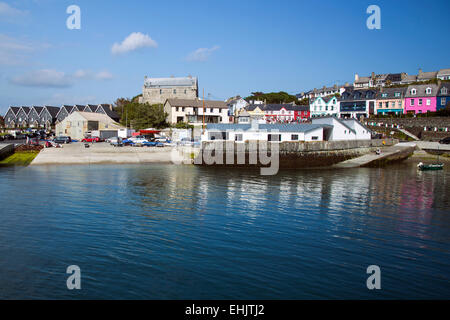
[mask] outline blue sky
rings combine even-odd
[[[450,67],[450,43],[447,38],[450,28],[448,23],[449,1],[265,1],[261,0],[195,1],[92,1],[32,0],[10,1],[0,0],[0,114],[4,113],[9,105],[50,105],[96,103],[109,103],[120,97],[132,97],[141,93],[144,76],[159,77],[194,75],[198,77],[200,90],[212,99],[224,99],[237,94],[247,96],[253,91],[286,91],[293,94],[316,87],[353,81],[355,72],[365,76],[371,73],[404,72],[415,75],[420,67],[426,72]],[[381,8],[381,30],[370,30],[366,27],[367,7],[373,3]],[[81,30],[70,30],[66,27],[67,7],[74,4],[81,8]]]

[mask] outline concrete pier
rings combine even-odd
[[[404,160],[413,154],[416,147],[416,143],[399,143],[393,146],[380,148],[381,152],[380,154],[373,153],[366,154],[362,156],[344,161],[333,165],[333,167],[338,168],[366,167],[375,166],[379,166],[391,162]]]

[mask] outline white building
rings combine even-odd
[[[228,107],[224,101],[205,100],[193,99],[167,99],[164,105],[164,111],[168,114],[167,119],[167,123],[173,124],[182,122],[191,124],[192,125],[202,125],[203,121],[206,123],[229,123],[228,111]]]
[[[104,114],[99,113],[83,112],[75,111],[60,122],[56,124],[56,135],[69,136],[73,139],[82,140],[87,132],[98,131],[115,131],[117,135],[111,135],[114,136],[118,136],[118,131],[119,129],[124,128],[108,116]]]
[[[256,121],[254,121],[250,124],[208,124],[201,138],[202,141],[225,140],[229,141],[242,142],[254,140],[258,140],[279,142],[313,141],[323,141],[323,134],[325,125],[309,124],[260,124]]]
[[[339,102],[335,95],[331,97],[318,97],[311,102],[310,107],[310,116],[313,117],[328,116],[337,115],[339,112]]]
[[[248,102],[239,96],[237,96],[235,97],[230,99],[226,101],[228,108],[229,112],[229,116],[237,116],[238,112],[248,106],[249,104]]]
[[[324,140],[332,141],[345,140],[366,140],[371,139],[371,131],[355,119],[344,120],[334,117],[321,117],[312,119],[312,124],[321,125],[325,125],[329,126],[324,129]]]

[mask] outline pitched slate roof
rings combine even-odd
[[[10,106],[10,107],[9,109],[14,113],[12,114],[17,115],[18,111],[19,113],[20,107],[16,107]]]
[[[74,108],[74,106],[70,105],[63,105],[62,108],[66,109],[66,111],[70,114]]]
[[[34,109],[39,116],[40,114],[44,108],[45,107],[37,106],[33,106],[32,109]]]
[[[74,111],[83,111],[87,108],[86,107],[85,105],[76,105],[73,107],[77,110]]]
[[[197,82],[197,78],[195,77],[179,77],[177,78],[173,77],[171,78],[146,78],[144,82],[144,86],[147,88],[151,88],[152,87],[156,88],[173,87],[183,87],[192,86],[196,84]]]
[[[52,118],[56,118],[56,116],[58,113],[60,109],[59,107],[49,106],[45,106],[44,108],[49,112],[52,117]]]
[[[429,97],[436,96],[438,91],[438,85],[434,84],[422,84],[420,85],[410,85],[407,87],[407,91],[405,95],[406,98],[423,97],[427,96]],[[426,90],[427,88],[431,88],[431,94],[426,94]],[[415,95],[412,95],[411,92],[412,89],[416,89],[416,91],[417,91]]]
[[[203,100],[205,104],[205,108],[228,108],[227,104],[223,101],[209,100],[187,99],[167,99],[166,103],[167,102],[173,107],[203,107]]]
[[[23,106],[19,109],[22,109],[25,113],[27,115],[30,113],[31,109],[32,108],[25,106]]]
[[[407,88],[405,87],[399,87],[397,88],[383,88],[382,91],[379,91],[376,96],[376,99],[387,99],[400,98],[404,98]],[[397,93],[400,93],[400,97],[395,97],[396,92]]]
[[[118,114],[114,111],[111,109],[111,105],[107,104],[102,104],[98,106],[98,108],[102,108],[107,115],[111,118],[114,119],[118,119],[120,118]]]
[[[432,71],[434,72],[422,72],[417,75],[417,80],[428,80],[436,78],[438,72],[436,71]]]
[[[450,69],[448,68],[446,69],[440,69],[437,74],[437,76],[439,76],[450,75]]]

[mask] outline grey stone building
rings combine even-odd
[[[15,128],[17,124],[17,115],[20,109],[20,107],[18,107],[10,106],[6,113],[4,117],[5,125],[6,128]]]
[[[196,77],[189,76],[187,77],[182,77],[174,78],[176,77],[164,78],[151,78],[145,77],[143,89],[143,96],[139,100],[140,103],[158,104],[164,104],[167,99],[194,99],[198,98],[198,81]]]

